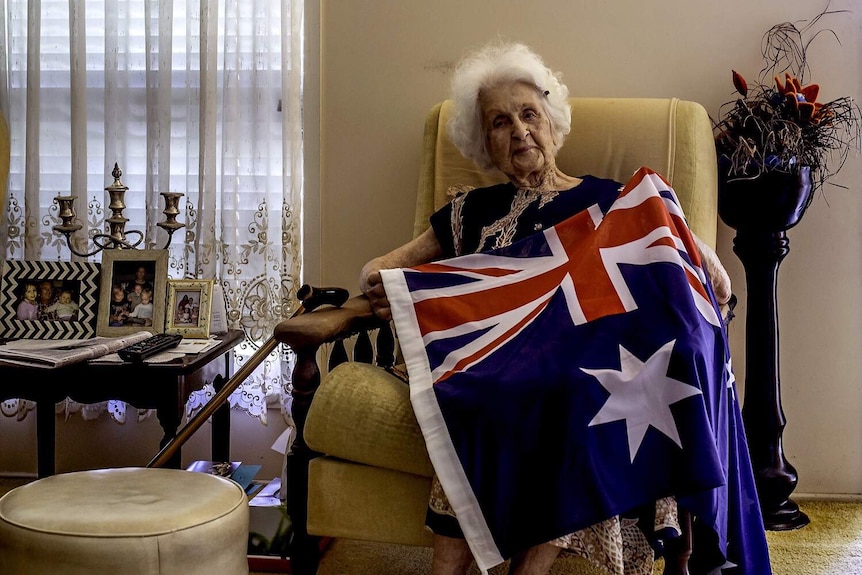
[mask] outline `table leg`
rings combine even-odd
[[[37,474],[39,478],[49,476],[55,474],[55,422],[54,403],[50,401],[37,401],[36,415],[37,433]]]
[[[225,462],[230,461],[230,407],[227,401],[215,411],[212,417],[212,433],[211,440],[212,444],[211,449],[213,461]],[[213,386],[217,394],[224,386],[227,380],[219,374],[213,381]]]
[[[179,427],[180,419],[180,415],[174,405],[164,407],[157,408],[157,417],[163,430],[163,436],[160,442],[160,449],[164,448],[176,435]],[[177,449],[176,453],[169,460],[165,467],[177,469],[181,468],[181,449]]]

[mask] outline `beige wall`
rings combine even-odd
[[[319,137],[319,156],[313,146],[306,151],[313,166],[307,173],[307,281],[346,286],[356,292],[356,276],[365,261],[410,239],[424,114],[436,102],[446,97],[452,65],[464,52],[498,36],[528,43],[541,53],[552,68],[561,71],[574,96],[619,96],[678,97],[701,102],[713,116],[732,95],[731,68],[753,79],[761,67],[760,38],[772,24],[814,17],[821,4],[803,0],[729,0],[722,2],[671,0],[636,2],[588,2],[568,0],[500,0],[483,2],[452,0],[324,0],[320,6],[320,61],[309,60],[309,90],[320,89],[319,109],[311,98],[305,107],[312,121],[306,128],[313,139]],[[862,494],[862,379],[860,373],[862,311],[856,294],[862,275],[860,249],[862,210],[862,162],[853,155],[837,180],[850,190],[831,187],[816,200],[800,225],[789,232],[791,251],[779,270],[782,390],[788,425],[784,436],[786,453],[801,475],[797,492]],[[862,94],[860,13],[832,17],[825,21],[841,37],[842,47],[825,36],[810,50],[814,81],[821,83],[824,99]],[[732,248],[733,231],[721,224],[719,252],[743,301],[730,330],[738,379],[744,379],[744,274]],[[832,9],[855,8],[853,0],[833,0]],[[317,17],[318,5],[312,5],[307,16]]]

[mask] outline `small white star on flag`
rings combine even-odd
[[[731,392],[731,397],[735,397],[735,391],[734,387],[735,381],[735,376],[732,365],[732,361],[729,357],[724,367],[727,369],[727,382],[726,386]]]

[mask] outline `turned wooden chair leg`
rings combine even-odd
[[[679,521],[681,529],[681,534],[679,538],[671,539],[666,542],[664,557],[665,563],[663,575],[689,575],[688,563],[692,553],[692,525],[690,513],[687,510],[679,509]]]
[[[296,427],[297,435],[292,447],[292,454],[287,457],[288,491],[288,510],[293,526],[293,536],[291,546],[291,570],[294,575],[315,575],[320,560],[319,537],[308,534],[307,525],[308,469],[309,461],[317,455],[305,443],[303,430],[311,401],[320,383],[320,373],[315,360],[317,347],[309,349],[295,349],[296,359],[293,374],[293,393],[292,414]]]

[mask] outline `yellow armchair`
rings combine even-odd
[[[330,371],[321,381],[316,359],[319,346],[369,328],[380,327],[363,296],[352,298],[340,309],[321,309],[283,322],[275,332],[276,339],[293,347],[298,359],[294,373],[294,417],[300,435],[288,460],[290,513],[297,531],[292,559],[295,573],[315,572],[318,548],[315,535],[413,545],[430,545],[432,540],[424,522],[433,471],[410,403],[407,384],[382,368],[357,361],[345,362]],[[715,246],[717,218],[717,173],[711,121],[701,104],[675,99],[572,98],[572,131],[556,160],[564,172],[575,175],[590,174],[625,182],[640,166],[648,166],[665,176],[675,189],[692,230],[707,244]],[[453,186],[480,186],[504,180],[502,176],[484,173],[462,156],[446,138],[445,126],[452,103],[446,101],[435,106],[427,116],[414,231],[416,236],[427,228],[429,215],[449,199],[447,192]],[[390,356],[386,325],[377,339],[377,349]],[[355,347],[369,360],[371,343],[363,337]]]

